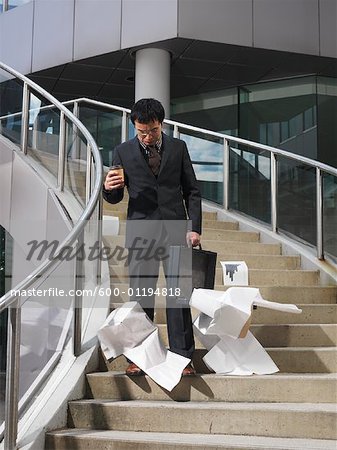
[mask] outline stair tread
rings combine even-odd
[[[297,373],[278,373],[270,375],[259,375],[255,374],[248,377],[250,378],[245,377],[222,374],[217,374],[214,373],[210,374],[196,374],[195,377],[205,379],[203,380],[216,379],[223,379],[240,380],[244,378],[251,380],[261,379],[263,380],[267,379],[284,380],[282,381],[289,380],[320,380],[324,379],[337,380],[337,373],[305,373],[301,374]],[[107,377],[111,378],[124,376],[123,377],[129,380],[129,377],[122,371],[108,371],[106,372],[95,372],[87,374],[87,377]],[[194,378],[185,378],[192,382]]]
[[[336,404],[326,403],[273,403],[259,402],[255,403],[247,402],[215,402],[211,401],[207,402],[201,401],[177,402],[171,402],[159,400],[124,400],[98,399],[85,399],[83,400],[76,400],[70,401],[70,405],[79,405],[88,404],[105,406],[138,408],[145,408],[176,409],[193,409],[197,408],[199,410],[236,410],[240,409],[247,410],[262,410],[292,412],[324,412],[337,414]]]
[[[208,448],[222,448],[220,447],[228,448],[228,444],[234,448],[250,449],[257,448],[267,449],[276,448],[280,450],[303,450],[304,448],[314,450],[336,450],[336,442],[333,440],[292,438],[285,438],[254,436],[246,436],[215,434],[199,434],[177,433],[130,431],[97,430],[79,429],[71,429],[67,428],[49,432],[49,436],[71,437],[75,436],[80,439],[94,438],[100,440],[109,440],[114,441],[123,440],[129,442],[154,443],[167,443],[178,446],[184,444],[188,444],[205,449],[205,443]]]

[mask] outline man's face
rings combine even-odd
[[[158,121],[152,121],[146,124],[140,123],[137,121],[135,121],[135,127],[139,140],[145,144],[150,146],[155,144],[159,139],[161,134],[162,128],[162,124]]]

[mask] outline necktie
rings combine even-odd
[[[161,157],[155,146],[149,146],[147,147],[148,151],[148,163],[154,175],[157,176],[159,172]]]

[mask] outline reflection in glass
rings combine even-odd
[[[279,228],[296,236],[316,246],[316,173],[314,168],[298,162],[279,157],[278,161],[278,224]]]
[[[113,151],[116,145],[121,144],[122,117],[122,113],[118,111],[115,111],[100,109],[94,107],[84,106],[80,104],[80,113],[79,118],[86,128],[90,131],[97,143],[102,155],[103,163],[106,166],[110,166],[113,158]]]
[[[294,153],[316,159],[318,154],[317,139],[316,77],[306,77],[297,79],[268,82],[240,87],[239,124],[239,136],[243,138],[275,147],[281,148]]]
[[[23,83],[15,79],[9,81],[4,73],[4,72],[0,70],[0,133],[15,143],[20,144],[21,140],[21,130],[22,108],[22,101]]]
[[[270,159],[269,154],[262,151],[254,150],[242,145],[230,148],[230,177],[229,200],[229,207],[267,223],[270,223]]]
[[[337,258],[337,178],[331,175],[325,175],[323,179],[323,199],[323,230],[324,240],[323,247],[325,251],[336,258]]]
[[[29,118],[28,141],[28,145],[27,154],[39,162],[49,172],[54,175],[54,180],[56,179],[58,171],[59,134],[60,132],[60,111],[55,107],[51,107],[49,102],[42,97],[31,92],[30,94],[29,107]]]
[[[203,198],[222,204],[223,200],[223,148],[222,139],[208,134],[189,131],[189,134],[183,133],[180,134],[180,138],[186,142],[199,185],[201,192]]]

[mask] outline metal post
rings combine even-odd
[[[229,155],[230,149],[229,142],[228,140],[224,138],[223,147],[224,154],[223,155],[223,206],[225,210],[229,210],[229,179],[230,175],[229,162]]]
[[[122,143],[126,141],[127,141],[128,137],[128,115],[126,111],[123,111],[122,119],[121,136],[121,141]]]
[[[98,203],[97,207],[98,207],[97,228],[97,238],[99,252],[102,247],[102,235],[103,215],[103,203],[102,192],[101,192],[98,199]],[[101,284],[101,268],[102,262],[100,257],[98,257],[97,260],[97,276],[96,280],[97,284]]]
[[[79,356],[81,353],[82,329],[82,306],[83,301],[82,296],[83,287],[84,269],[84,265],[83,256],[81,251],[84,241],[84,230],[82,230],[78,238],[77,245],[75,273],[75,290],[74,313],[74,328],[73,351],[75,356]]]
[[[175,124],[174,126],[173,137],[179,139],[180,137],[180,133],[178,125]]]
[[[72,159],[80,159],[80,146],[81,140],[80,140],[77,126],[73,123],[73,145],[74,147],[72,153]],[[73,113],[76,118],[79,118],[80,113],[79,112],[79,103],[78,101],[74,101],[73,109]]]
[[[276,233],[277,231],[278,226],[277,221],[277,162],[276,155],[273,153],[270,154],[271,174],[271,181],[270,179],[271,185],[271,225],[272,231]]]
[[[319,260],[324,260],[324,254],[323,231],[323,175],[321,169],[316,168],[316,210],[317,232],[317,240],[316,244],[317,248],[317,256]]]
[[[88,143],[87,147],[87,151],[86,170],[86,204],[88,203],[91,195],[92,189],[92,170],[93,160],[90,146]]]
[[[6,379],[5,415],[5,423],[4,446],[4,450],[12,450],[16,449],[16,445],[18,424],[18,412],[19,390],[20,364],[20,346],[21,324],[21,310],[18,297],[15,307],[10,307],[8,310],[8,331],[7,354]]]
[[[29,91],[29,87],[27,83],[24,83],[23,89],[22,108],[22,117],[21,138],[21,148],[24,154],[27,154],[28,137],[29,119],[29,97],[30,93]]]
[[[59,147],[58,152],[59,150],[58,169],[58,182],[57,186],[60,191],[63,191],[64,187],[65,170],[66,148],[66,123],[64,113],[65,112],[61,111],[60,116],[60,124],[59,143]]]
[[[8,0],[3,0],[3,12],[7,11],[8,9]]]

